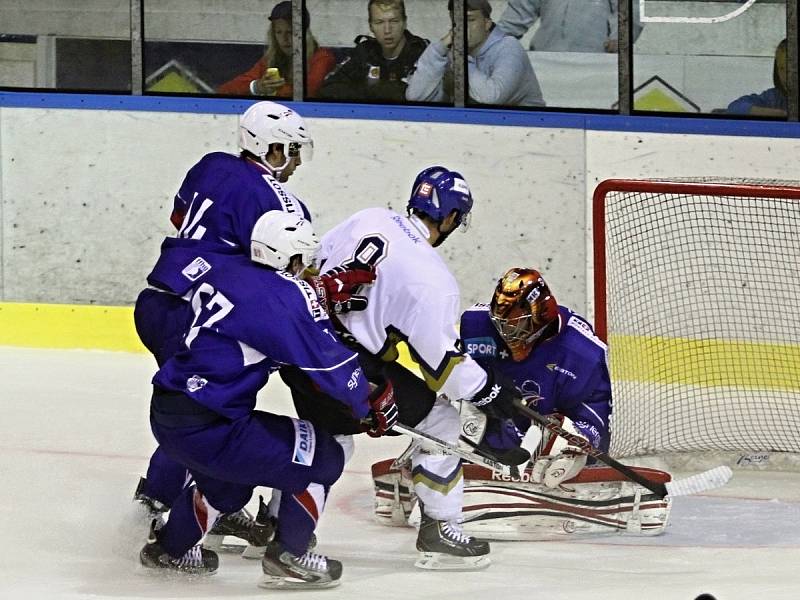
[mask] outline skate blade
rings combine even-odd
[[[251,560],[256,559],[261,559],[264,555],[267,546],[261,546],[247,545],[241,555],[242,558]]]
[[[442,553],[430,552],[422,552],[419,558],[413,565],[419,569],[431,570],[471,571],[484,569],[491,565],[491,558],[487,555],[463,557],[454,556]]]
[[[340,585],[340,580],[331,580],[319,582],[309,582],[301,579],[281,576],[264,575],[263,579],[259,582],[258,586],[267,589],[282,589],[286,590],[293,589],[314,589],[334,587]]]
[[[241,554],[248,547],[243,543],[225,543],[225,536],[219,535],[207,535],[203,542],[203,548],[219,553],[234,553]]]

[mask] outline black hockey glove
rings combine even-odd
[[[371,409],[366,418],[362,420],[365,430],[370,437],[381,437],[396,424],[398,417],[398,410],[395,403],[393,386],[390,380],[384,380],[384,382],[374,389],[369,397],[369,402]]]
[[[513,405],[514,399],[521,398],[521,394],[512,381],[491,366],[486,367],[487,377],[486,384],[469,400],[473,405],[479,408],[488,415],[498,419],[513,418],[517,413]]]
[[[319,300],[325,307],[329,314],[335,315],[355,311],[360,311],[365,309],[367,305],[367,297],[356,294],[361,285],[370,284],[375,280],[376,275],[374,267],[364,266],[355,266],[348,268],[339,266],[329,270],[317,276],[308,276],[304,279],[312,286]]]

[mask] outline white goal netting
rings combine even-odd
[[[600,335],[607,336],[614,393],[612,455],[623,456],[702,452],[739,452],[800,453],[800,183],[733,181],[618,181],[603,182],[594,194],[596,324]]]

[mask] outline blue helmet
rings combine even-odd
[[[466,227],[469,221],[468,216],[472,208],[473,200],[469,187],[461,174],[441,166],[433,166],[425,169],[418,174],[412,186],[411,195],[407,207],[408,211],[416,210],[428,216],[436,222],[441,222],[454,210],[458,212],[458,224]]]

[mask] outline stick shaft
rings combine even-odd
[[[523,414],[541,425],[552,433],[561,436],[586,454],[596,459],[621,473],[627,478],[651,491],[662,498],[668,495],[666,487],[663,483],[653,481],[641,475],[631,468],[617,461],[604,452],[592,446],[587,439],[571,433],[563,428],[557,420],[540,414],[529,407],[520,399],[516,399],[514,403],[516,408]]]
[[[500,473],[507,474],[509,471],[509,467],[498,462],[482,456],[478,454],[464,450],[457,446],[418,430],[400,423],[396,423],[392,429],[397,432],[410,436],[414,439],[419,440],[425,445],[433,446],[445,453],[457,456],[472,463],[488,467]]]

